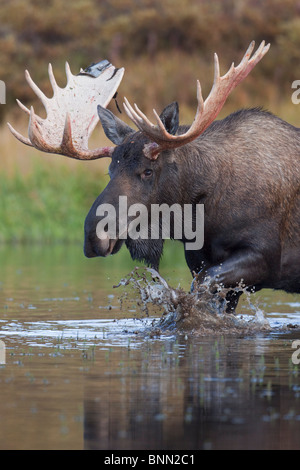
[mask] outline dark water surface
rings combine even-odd
[[[125,290],[112,289],[133,267],[125,251],[109,259],[84,259],[81,246],[15,247],[0,247],[0,339],[5,347],[5,354],[0,350],[4,364],[0,365],[0,449],[171,449],[300,449],[300,374],[297,350],[292,348],[293,341],[300,340],[300,329],[290,327],[300,324],[300,296],[268,291],[259,293],[251,299],[264,311],[271,330],[248,335],[214,334],[204,336],[187,333],[150,336],[143,333],[162,312],[154,308],[150,309],[150,317],[145,317],[141,312],[137,296],[121,305],[119,298]],[[186,267],[177,256],[178,245],[167,256],[161,272],[175,288],[179,284],[188,289],[190,279]],[[255,312],[245,300],[239,310],[239,315],[253,316]]]

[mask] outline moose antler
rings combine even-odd
[[[28,71],[24,74],[29,85],[42,102],[47,112],[47,118],[43,119],[35,114],[32,106],[30,110],[18,100],[17,101],[21,109],[25,111],[29,116],[28,138],[24,137],[8,123],[9,128],[15,137],[23,143],[45,152],[60,154],[73,158],[83,160],[91,160],[111,155],[114,147],[103,147],[92,150],[88,150],[88,140],[99,119],[97,112],[97,104],[106,107],[115,93],[123,77],[124,69],[117,69],[106,61],[105,67],[98,69],[97,78],[83,71],[76,76],[71,73],[68,63],[66,65],[67,84],[65,88],[59,87],[55,80],[51,64],[49,64],[48,72],[53,91],[53,98],[48,98],[33,81]]]
[[[156,159],[159,154],[162,150],[180,147],[192,141],[202,134],[205,130],[214,120],[222,108],[228,96],[231,92],[250,72],[269,50],[270,44],[265,45],[264,40],[260,45],[255,54],[251,57],[255,45],[255,41],[252,41],[239,65],[235,68],[233,63],[228,71],[224,76],[220,76],[219,62],[217,54],[214,55],[214,82],[210,93],[204,102],[199,79],[197,82],[197,98],[198,104],[196,114],[193,122],[188,131],[180,135],[172,135],[166,129],[160,118],[155,110],[153,110],[157,123],[155,126],[142,112],[135,103],[134,109],[125,97],[124,99],[124,109],[129,118],[134,122],[138,129],[148,136],[152,142],[145,145],[144,150],[145,156],[151,159]]]

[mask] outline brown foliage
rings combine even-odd
[[[0,108],[2,116],[14,106],[16,96],[25,103],[34,103],[34,96],[24,79],[24,69],[29,69],[34,79],[45,92],[51,93],[47,72],[48,61],[52,63],[58,83],[63,86],[65,82],[64,63],[68,59],[73,73],[95,61],[107,58],[117,66],[125,66],[126,74],[120,89],[120,95],[127,95],[147,111],[155,106],[160,109],[170,101],[178,100],[186,117],[191,117],[195,103],[195,78],[200,78],[205,93],[209,91],[212,82],[213,52],[218,52],[224,72],[233,60],[237,62],[251,40],[255,39],[258,44],[263,38],[272,44],[271,50],[243,85],[230,98],[233,108],[260,104],[266,106],[280,102],[281,97],[290,100],[292,80],[300,79],[300,1],[290,0],[244,0],[163,0],[78,0],[74,2],[62,2],[58,0],[0,0],[0,40],[1,48],[0,77],[7,84],[7,106]]]

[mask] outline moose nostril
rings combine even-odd
[[[99,238],[95,239],[94,237],[90,237],[87,235],[85,239],[84,246],[84,253],[86,257],[90,258],[100,256],[104,257],[108,255],[110,252],[110,239],[107,237],[99,239]]]
[[[85,242],[84,247],[84,255],[88,258],[90,258],[98,256],[96,252],[94,250],[90,244],[88,246]]]
[[[95,249],[95,243],[91,240],[89,236],[86,235],[85,237],[84,244],[84,255],[88,258],[90,258],[98,256],[98,255]]]

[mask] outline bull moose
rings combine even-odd
[[[133,108],[124,97],[124,111],[139,130],[134,130],[105,108],[114,95],[125,70],[117,69],[106,61],[103,70],[99,65],[97,78],[84,70],[74,77],[67,66],[68,83],[64,89],[57,87],[50,64],[49,75],[54,94],[51,100],[45,96],[26,72],[27,81],[42,101],[47,111],[47,119],[42,119],[19,102],[20,107],[29,115],[29,137],[25,138],[10,126],[11,131],[21,142],[46,152],[56,153],[82,160],[111,157],[109,169],[110,182],[93,204],[85,220],[85,233],[84,252],[87,257],[104,256],[117,253],[124,241],[133,259],[143,260],[158,270],[164,239],[123,239],[118,231],[114,238],[97,233],[97,225],[103,216],[97,215],[97,208],[106,202],[117,208],[120,196],[127,196],[128,204],[141,203],[148,207],[154,204],[193,204],[204,204],[205,217],[204,230],[204,244],[201,250],[185,250],[186,263],[198,282],[207,284],[212,292],[216,292],[216,284],[226,287],[226,312],[234,312],[241,293],[241,284],[252,290],[265,288],[282,289],[288,292],[300,293],[300,130],[270,113],[258,108],[240,110],[221,120],[215,120],[230,93],[248,74],[269,50],[269,44],[262,43],[253,55],[254,45],[252,41],[238,67],[233,65],[224,76],[220,75],[218,57],[214,58],[214,82],[209,96],[203,101],[199,80],[197,84],[198,107],[192,126],[180,126],[178,103],[169,104],[159,116],[154,109],[156,124],[151,123],[135,104]],[[105,133],[115,146],[88,150],[88,139],[99,118]],[[186,239],[182,237],[182,241],[186,249]]]

